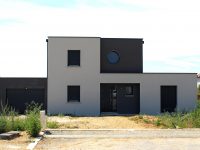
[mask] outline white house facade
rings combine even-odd
[[[167,111],[169,112],[194,109],[196,105],[196,73],[143,73],[143,39],[117,38],[84,37],[48,37],[47,42],[48,55],[47,86],[47,110],[49,114],[57,114],[59,113],[86,116],[97,116],[104,112],[114,112],[120,114],[158,114]]]

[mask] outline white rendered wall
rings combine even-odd
[[[140,113],[143,114],[159,114],[160,112],[161,105],[160,94],[160,86],[163,85],[176,85],[177,87],[177,110],[190,110],[196,107],[196,102],[197,98],[196,93],[196,74],[156,74],[158,73],[152,74],[147,74],[149,73],[145,74],[101,74],[101,83],[140,83]]]
[[[100,109],[100,87],[99,83],[100,77],[99,71],[100,73],[100,38],[51,38],[51,36],[48,40],[48,98],[47,102],[48,106],[48,113],[64,113],[78,115],[99,115]],[[80,85],[80,102],[67,102],[67,85]],[[67,66],[67,50],[80,50],[80,67],[73,67]]]

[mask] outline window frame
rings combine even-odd
[[[70,67],[80,67],[81,63],[81,51],[79,50],[74,50],[70,49],[68,50],[67,51],[67,66]],[[68,53],[72,52],[76,52],[74,51],[79,52],[79,64],[70,64],[70,54]]]
[[[125,88],[125,96],[128,97],[133,97],[134,95],[134,90],[132,89],[134,89],[133,85],[126,85]],[[131,89],[131,93],[129,95],[127,92],[127,88],[130,87]]]
[[[109,64],[115,64],[119,63],[120,59],[120,55],[118,51],[116,50],[111,50],[111,51],[107,53],[106,58],[107,56],[107,60]],[[112,62],[110,55],[113,55],[114,53],[117,57],[117,60],[114,62]]]
[[[80,85],[68,85],[67,88],[67,102],[71,103],[72,101],[72,103],[75,102],[80,103],[80,92],[81,94],[80,89]],[[70,87],[79,87],[79,98],[77,99],[71,99],[70,96],[71,98],[70,94],[69,89],[70,91]]]

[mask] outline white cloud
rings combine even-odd
[[[49,35],[78,36],[90,36],[113,37],[119,37],[144,38],[144,69],[146,62],[158,60],[164,63],[166,70],[170,72],[177,69],[171,69],[173,68],[179,68],[186,66],[184,72],[190,71],[195,72],[199,70],[191,70],[191,67],[195,67],[199,61],[181,60],[176,60],[175,57],[193,56],[198,54],[200,49],[198,42],[200,38],[200,20],[198,19],[200,16],[200,11],[198,8],[198,1],[193,0],[187,1],[171,1],[173,0],[165,1],[155,0],[151,1],[145,0],[117,0],[125,4],[143,6],[148,11],[136,11],[128,9],[127,10],[116,7],[95,7],[82,3],[73,8],[45,7],[26,2],[9,0],[7,1],[0,1],[0,19],[8,19],[16,20],[16,23],[4,26],[0,24],[0,42],[0,76],[33,76],[37,77],[42,76],[46,76],[46,44],[45,40]],[[152,66],[152,71],[158,71]],[[170,59],[171,64],[168,64]]]

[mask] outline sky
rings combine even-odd
[[[200,72],[200,0],[0,0],[0,77],[47,77],[47,46],[46,40],[48,36],[86,36],[124,38],[143,38],[144,42],[143,49],[143,72],[190,72],[195,73]]]

